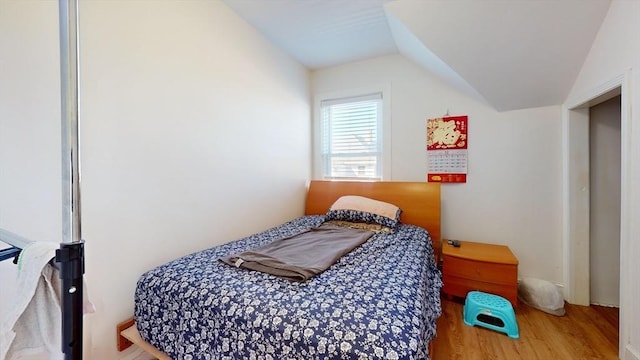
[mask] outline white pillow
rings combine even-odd
[[[393,219],[395,219],[399,212],[400,208],[392,204],[360,196],[351,195],[347,195],[341,197],[335,201],[330,210],[352,210],[368,212]]]

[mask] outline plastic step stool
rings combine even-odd
[[[471,326],[477,325],[497,331],[505,333],[511,338],[515,339],[519,338],[519,332],[513,308],[510,302],[504,298],[499,296],[478,291],[472,291],[467,294],[463,312],[464,324]]]

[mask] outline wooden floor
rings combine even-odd
[[[442,298],[443,313],[438,322],[436,338],[434,344],[434,355],[432,360],[459,359],[469,360],[508,359],[549,359],[554,360],[599,359],[618,359],[618,330],[619,314],[617,308],[594,306],[588,307],[566,304],[566,315],[561,317],[548,314],[522,304],[515,310],[520,334],[519,339],[513,339],[502,333],[476,326],[472,327],[465,325],[462,318],[463,306],[462,300],[449,300]]]

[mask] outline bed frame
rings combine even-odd
[[[428,230],[432,239],[437,257],[441,239],[441,206],[440,183],[414,182],[367,182],[345,181],[315,181],[310,182],[306,198],[305,215],[316,215],[325,214],[334,201],[344,195],[358,195],[394,204],[403,210],[400,219],[401,223],[417,225]],[[132,344],[136,344],[143,350],[161,360],[171,360],[168,356],[147,342],[142,339],[135,325],[133,317],[117,325],[118,343],[118,350],[122,351]],[[429,346],[429,352],[433,357],[433,341]]]

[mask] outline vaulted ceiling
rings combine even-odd
[[[562,104],[565,100],[577,76],[610,5],[610,0],[223,0],[240,16],[260,31],[277,46],[312,70],[391,54],[400,53],[459,89],[501,111]]]

